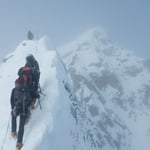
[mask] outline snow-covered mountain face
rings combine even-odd
[[[11,118],[10,111],[11,113],[10,100],[11,91],[14,87],[14,82],[17,78],[18,69],[25,65],[25,59],[28,54],[33,54],[36,59],[39,63],[40,70],[41,74],[40,79],[40,84],[42,91],[46,96],[41,95],[40,101],[41,103],[42,109],[40,109],[38,101],[37,102],[37,108],[31,111],[31,118],[29,122],[25,127],[25,131],[23,139],[23,146],[22,150],[62,150],[73,150],[76,143],[73,137],[73,134],[76,130],[76,125],[75,120],[72,116],[70,112],[70,106],[72,106],[72,102],[69,96],[70,93],[66,89],[66,85],[69,89],[69,83],[68,76],[62,63],[60,59],[57,55],[56,51],[52,50],[49,50],[48,42],[47,41],[47,36],[36,41],[24,41],[20,43],[16,50],[11,53],[7,55],[0,67],[0,87],[1,91],[0,98],[0,107],[1,105],[0,114],[0,150],[6,150],[15,149],[16,140],[11,137]]]
[[[76,137],[79,142],[84,141],[85,145],[87,145],[87,149],[93,149],[97,150],[101,149],[106,150],[148,150],[150,146],[150,75],[150,60],[146,60],[135,56],[130,52],[122,49],[117,46],[107,37],[103,31],[95,29],[92,29],[80,37],[80,38],[66,46],[59,48],[59,53],[65,64],[70,75],[75,92],[77,96],[76,111],[74,115],[78,124],[79,129]]]

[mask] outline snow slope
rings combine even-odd
[[[1,72],[0,73],[0,87],[1,91],[0,98],[0,107],[1,105],[0,114],[0,146],[1,150],[10,150],[15,149],[16,142],[10,135],[11,131],[10,120],[10,97],[11,91],[14,86],[14,82],[17,77],[17,72],[20,67],[24,66],[25,62],[25,57],[29,54],[33,54],[39,63],[41,73],[40,84],[43,92],[46,96],[41,96],[40,102],[41,101],[42,108],[41,111],[39,106],[34,110],[32,110],[31,120],[25,127],[24,139],[23,141],[24,145],[22,150],[50,150],[48,149],[55,150],[71,150],[73,143],[72,138],[70,138],[70,133],[75,127],[75,121],[70,113],[70,106],[71,102],[68,96],[68,93],[64,87],[65,82],[69,85],[67,74],[62,63],[60,59],[57,55],[56,51],[50,49],[47,41],[47,37],[44,37],[39,40],[33,41],[25,41],[21,42],[19,46],[17,47],[15,51],[7,55],[0,67]],[[7,125],[8,127],[8,133],[7,130]],[[6,140],[4,139],[6,135]]]
[[[80,103],[80,111],[84,112],[85,119],[81,121],[84,125],[82,131],[80,134],[89,146],[91,149],[116,150],[149,150],[150,144],[150,96],[149,92],[150,90],[150,59],[145,59],[137,57],[131,52],[121,48],[112,42],[102,29],[91,29],[72,42],[62,47],[58,51],[67,68],[75,91]]]

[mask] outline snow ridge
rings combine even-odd
[[[26,41],[26,40],[20,43],[16,50],[11,53],[7,55],[0,67],[1,71],[0,76],[0,89],[3,89],[0,98],[1,109],[0,118],[0,126],[1,130],[0,139],[0,145],[1,147],[3,142],[6,134],[6,127],[9,122],[9,128],[4,146],[2,150],[9,150],[15,147],[16,142],[10,135],[11,131],[10,120],[8,121],[10,114],[11,109],[10,108],[10,97],[11,91],[14,86],[14,82],[17,77],[17,72],[20,67],[24,66],[25,62],[25,57],[29,54],[33,54],[39,63],[41,74],[40,82],[41,88],[45,96],[41,95],[40,102],[41,100],[42,110],[39,106],[34,110],[32,110],[31,120],[25,127],[24,139],[23,141],[24,145],[22,150],[46,150],[51,149],[55,150],[66,149],[72,149],[73,141],[70,137],[70,133],[75,124],[75,120],[73,118],[70,113],[70,100],[67,92],[64,87],[63,81],[69,84],[69,80],[68,79],[67,74],[62,64],[60,59],[57,55],[56,51],[50,50],[47,44],[47,38],[44,37],[39,40],[31,41],[32,40]]]

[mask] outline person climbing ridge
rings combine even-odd
[[[11,117],[12,115],[11,124],[11,133],[12,137],[17,138],[17,142],[16,147],[17,149],[21,149],[22,145],[23,147],[22,140],[23,142],[24,127],[25,123],[29,120],[30,116],[30,112],[31,98],[30,92],[28,88],[21,84],[21,82],[18,78],[15,82],[15,88],[13,88],[11,95],[10,101],[11,105]],[[19,126],[18,135],[17,132],[17,117],[20,116]]]
[[[27,84],[27,85],[30,89],[32,100],[32,109],[36,108],[35,107],[34,104],[35,106],[36,99],[40,97],[38,90],[39,84],[40,74],[39,65],[38,63],[32,54],[29,54],[26,58],[26,63],[24,67],[20,68],[18,74],[20,79],[21,77],[25,82],[27,82],[23,84]],[[27,79],[26,75],[27,77],[28,75],[29,79]],[[27,81],[25,81],[25,80],[29,80]]]
[[[30,110],[30,108],[34,109],[35,107],[35,105],[36,99],[40,97],[38,90],[40,75],[39,65],[32,54],[31,54],[26,57],[26,62],[25,66],[20,68],[18,72],[18,79],[16,79],[15,84],[15,88],[13,88],[11,95],[11,100],[10,98],[11,106],[11,117],[12,115],[11,124],[11,134],[13,138],[17,138],[16,149],[16,150],[20,150],[21,149],[23,145],[22,140],[23,142],[24,126],[28,121],[29,121],[31,113]],[[20,116],[19,126],[18,135],[17,132],[17,117]]]

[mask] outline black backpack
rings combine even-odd
[[[15,107],[16,108],[14,108],[16,112],[16,116],[20,114],[21,113],[26,114],[28,110],[29,106],[31,106],[31,103],[32,101],[30,92],[26,86],[20,85],[16,87],[15,87],[14,91]]]

